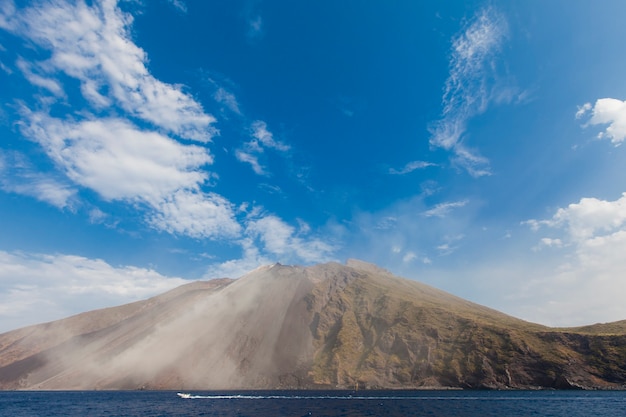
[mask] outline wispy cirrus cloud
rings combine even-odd
[[[15,64],[21,71],[25,78],[32,84],[45,89],[57,97],[65,97],[65,93],[60,83],[55,79],[45,75],[45,71],[42,71],[32,64],[20,57]]]
[[[492,102],[511,101],[515,95],[511,94],[502,95],[502,87],[497,84],[497,61],[508,31],[506,19],[493,8],[488,7],[479,12],[459,35],[453,39],[449,65],[450,71],[446,81],[442,101],[442,117],[431,126],[430,145],[453,152],[453,162],[475,177],[490,175],[489,161],[477,151],[468,147],[464,142],[468,121],[473,117],[484,112]]]
[[[463,240],[466,237],[462,234],[458,234],[460,235],[446,236],[443,237],[443,242],[435,248],[439,253],[440,256],[446,256],[451,254],[456,251],[459,247],[459,242]]]
[[[40,172],[36,170],[27,164],[17,163],[14,158],[9,164],[3,161],[2,153],[0,153],[0,189],[6,192],[29,196],[58,208],[73,211],[78,203],[77,192],[76,188],[62,179],[57,178],[53,175]]]
[[[185,1],[181,0],[168,0],[169,3],[178,11],[184,14],[188,13],[188,7]]]
[[[462,201],[447,202],[441,203],[436,205],[432,208],[423,212],[422,211],[422,215],[426,217],[438,217],[442,218],[445,217],[453,211],[454,209],[463,207],[468,204],[468,200],[460,200]]]
[[[266,149],[278,151],[284,153],[290,150],[290,146],[274,139],[274,135],[268,129],[267,125],[264,121],[256,120],[250,125],[250,134],[251,140],[244,143],[243,147],[237,150],[235,154],[236,158],[241,162],[248,163],[257,175],[267,176],[269,174],[265,167],[259,161],[259,159]]]
[[[389,174],[396,175],[404,175],[412,172],[416,170],[426,168],[432,166],[436,166],[436,164],[424,161],[411,161],[399,170],[394,168],[389,168]]]
[[[263,20],[260,15],[256,15],[248,18],[248,30],[247,35],[249,39],[254,39],[259,38],[263,36]]]
[[[608,138],[614,146],[620,146],[626,139],[626,101],[612,98],[597,99],[593,107],[590,102],[580,106],[576,114],[576,118],[580,119],[591,111],[591,116],[586,125],[608,125],[603,131],[598,134],[598,139]]]
[[[218,87],[213,96],[213,97],[218,103],[222,104],[231,111],[236,114],[241,115],[242,113],[240,109],[240,106],[235,95],[229,91],[224,88],[220,86]]]

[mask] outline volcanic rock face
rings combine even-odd
[[[446,387],[477,388],[624,388],[626,383],[626,321],[573,329],[553,329],[519,320],[413,281],[398,278],[378,267],[358,261],[348,261],[347,265],[332,263],[305,268],[279,265],[261,267],[236,280],[225,279],[191,283],[149,300],[117,307],[89,312],[54,322],[24,328],[0,335],[0,389],[251,389],[296,388],[429,388]]]

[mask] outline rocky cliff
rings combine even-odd
[[[626,322],[567,329],[555,329],[529,323],[467,301],[415,281],[399,278],[380,268],[358,261],[348,261],[347,265],[332,263],[308,267],[274,265],[261,267],[236,280],[226,279],[192,283],[145,301],[81,314],[62,320],[20,329],[0,335],[0,389],[181,389],[368,388],[590,388],[617,389],[626,388]]]

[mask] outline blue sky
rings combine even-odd
[[[149,297],[190,280],[238,276],[264,263],[307,264],[358,258],[518,317],[550,325],[577,325],[626,319],[626,146],[626,47],[626,3],[620,1],[426,2],[340,1],[26,1],[0,0],[0,331]]]

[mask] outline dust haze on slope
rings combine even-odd
[[[22,342],[50,346],[41,353],[25,358],[34,368],[26,380],[20,381],[19,388],[40,389],[82,389],[135,388],[139,387],[158,388],[173,386],[190,389],[210,386],[215,388],[254,387],[277,383],[284,373],[310,361],[311,336],[307,326],[309,319],[305,304],[299,302],[314,284],[305,276],[303,268],[274,266],[259,267],[238,279],[213,288],[186,291],[163,298],[155,297],[150,303],[137,303],[137,311],[128,311],[119,322],[105,323],[100,329],[77,328],[76,318],[49,324],[52,330],[28,337],[22,336]],[[112,314],[121,314],[117,309],[106,309]]]

